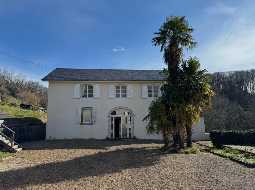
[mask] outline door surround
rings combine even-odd
[[[121,115],[117,115],[115,116],[111,116],[112,120],[111,118],[112,125],[113,127],[112,128],[113,132],[112,130],[113,135],[113,139],[118,139],[122,138],[122,126],[121,128],[122,122],[121,123],[122,118],[121,120]],[[116,119],[119,118],[119,122],[121,122],[117,125],[119,125],[118,128],[118,132],[116,129]],[[116,133],[117,132],[120,134],[116,135]]]
[[[120,126],[119,139],[133,138],[134,136],[134,115],[131,109],[130,109],[126,107],[115,107],[110,110],[108,114],[109,123],[108,124],[108,133],[107,138],[114,139],[116,139],[115,132],[115,119],[116,117],[120,117]]]

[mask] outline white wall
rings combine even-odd
[[[209,137],[209,133],[205,133],[205,130],[204,119],[205,118],[201,117],[199,122],[194,125],[193,124],[192,133],[192,139],[196,141],[201,140],[207,140],[211,139]]]
[[[96,98],[74,98],[74,86],[79,83],[81,84],[85,82],[60,82],[50,81],[48,91],[48,112],[47,135],[47,139],[61,139],[84,138],[106,139],[108,132],[108,113],[112,108],[121,106],[130,108],[135,115],[134,122],[134,134],[136,138],[145,139],[157,139],[162,138],[158,135],[148,135],[146,132],[146,123],[141,120],[146,116],[149,105],[153,98],[141,98],[141,86],[144,84],[151,84],[154,82],[132,82],[128,83],[132,86],[133,92],[133,96],[129,98],[110,98],[108,95],[108,89],[110,84],[118,84],[119,83],[104,82],[89,82],[89,84],[100,84],[100,97]],[[96,122],[92,125],[80,125],[80,111],[82,107],[93,107],[96,113]],[[200,132],[205,128],[203,122],[198,125],[201,129],[197,130]],[[118,82],[121,84],[128,84],[125,82]]]

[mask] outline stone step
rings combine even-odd
[[[22,150],[22,148],[17,144],[12,143],[10,140],[3,135],[0,134],[0,141],[4,143],[7,149],[11,152],[18,152]]]
[[[11,142],[10,141],[5,139],[6,140],[1,140],[3,143],[4,141],[4,143],[9,145],[10,144],[11,146]]]
[[[4,140],[6,141],[2,141],[9,146],[11,146],[12,145],[10,141],[8,140]]]
[[[19,148],[15,149],[16,152],[20,152],[22,149],[23,148]]]
[[[0,136],[0,141],[2,141],[8,148],[11,152],[18,152],[22,150],[22,148],[17,145],[18,144],[12,145],[12,143],[10,142],[11,141],[2,136]]]
[[[5,140],[6,138],[4,136],[0,135],[0,140]]]

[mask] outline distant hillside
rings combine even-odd
[[[212,107],[209,111],[205,112],[205,118],[206,130],[209,131],[216,129],[238,130],[255,129],[255,70],[248,71],[240,71],[221,73],[216,73],[212,74],[212,78],[211,82],[214,89],[217,95],[213,98]]]
[[[2,103],[5,102],[9,104],[16,105],[21,104],[19,103],[32,104],[33,106],[40,107],[47,107],[47,88],[41,85],[37,82],[29,80],[25,80],[25,79],[11,73],[7,71],[0,70],[0,100]]]

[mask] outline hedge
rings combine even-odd
[[[46,125],[40,120],[36,118],[33,118],[27,117],[25,118],[8,118],[4,120],[4,124],[15,132],[15,141],[19,143],[22,142],[30,141],[45,140],[46,134]],[[2,131],[7,135],[11,135],[9,131],[7,130]]]
[[[211,131],[210,134],[210,138],[214,146],[218,147],[222,147],[224,145],[255,145],[255,130],[250,130],[246,131]]]

